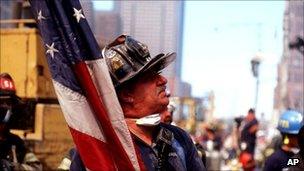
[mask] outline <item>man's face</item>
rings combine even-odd
[[[248,112],[247,116],[246,117],[247,121],[250,121],[254,119],[255,118],[255,114],[251,112]]]
[[[132,90],[130,90],[130,95],[133,101],[134,102],[132,102],[135,108],[143,108],[145,112],[140,115],[145,116],[156,113],[160,113],[166,109],[169,102],[169,100],[166,94],[166,89],[167,79],[158,73],[148,72],[147,72],[133,82]]]

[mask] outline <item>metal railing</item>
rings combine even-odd
[[[33,19],[9,19],[5,20],[0,20],[0,24],[2,29],[2,26],[7,24],[7,25],[12,26],[7,28],[16,28],[17,25],[17,28],[21,28],[25,27],[25,24],[34,24],[37,22]]]

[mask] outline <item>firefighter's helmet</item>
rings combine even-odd
[[[278,130],[282,133],[289,134],[298,134],[298,133],[300,129],[303,125],[304,123],[303,118],[303,114],[300,113],[296,111],[292,110],[288,110],[283,113],[282,114],[279,119],[278,128],[277,126]]]
[[[11,76],[7,73],[1,73],[0,76],[0,98],[3,99],[11,98],[15,99],[19,97],[16,96],[16,90],[14,82]]]
[[[154,57],[151,57],[147,46],[144,44],[134,39],[130,36],[126,35],[121,35],[108,45],[102,50],[102,54],[105,59],[108,66],[111,77],[113,81],[114,86],[116,87],[135,77],[141,73],[144,73],[145,71],[152,70],[158,72],[162,70],[174,60],[176,56],[176,53],[172,53],[164,54],[163,53],[159,54]]]

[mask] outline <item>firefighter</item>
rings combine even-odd
[[[16,95],[16,91],[13,79],[10,75],[6,73],[2,73],[0,76],[0,101],[1,99],[0,106],[0,160],[1,158],[0,166],[0,170],[8,171],[13,170],[41,170],[41,165],[38,160],[33,153],[27,151],[23,140],[18,136],[9,132],[9,123],[10,119],[13,114],[13,108],[18,104],[22,103],[21,99]]]
[[[258,130],[258,121],[255,116],[255,110],[251,108],[249,110],[247,115],[243,120],[240,127],[241,133],[240,140],[241,142],[240,147],[241,145],[241,150],[245,151],[253,156],[254,156],[254,154],[256,143],[256,133]]]
[[[220,152],[222,144],[221,136],[219,135],[220,129],[219,124],[217,123],[208,123],[206,129],[206,134],[203,136],[202,141],[202,145],[206,151],[206,166],[207,170],[220,170],[220,164],[221,160],[220,156]]]
[[[138,151],[140,168],[144,170],[154,170],[158,171],[165,170],[206,170],[189,135],[183,130],[173,125],[161,123],[160,113],[166,109],[169,103],[169,99],[166,90],[167,79],[159,73],[175,59],[175,53],[161,54],[151,57],[147,46],[127,35],[121,35],[110,44],[103,49],[103,56],[106,61],[119,101],[124,113],[125,119],[133,139],[135,147]],[[80,164],[78,159],[80,157],[77,151],[74,155],[70,157],[72,159],[70,167],[70,170],[82,170],[85,168],[79,168]]]
[[[239,159],[242,164],[243,169],[249,171],[254,170],[255,166],[254,154],[255,150],[256,142],[256,133],[258,130],[258,121],[255,116],[255,110],[251,108],[248,112],[246,116],[242,121],[240,128],[241,132],[240,137],[240,146],[241,152],[239,158]]]
[[[300,113],[296,111],[290,110],[286,110],[280,117],[278,125],[278,129],[283,137],[283,141],[281,146],[282,147],[277,150],[270,156],[266,159],[264,169],[265,171],[284,170],[288,169],[288,161],[294,154],[298,152],[298,150],[299,146],[297,137],[300,129],[303,125],[303,115]]]

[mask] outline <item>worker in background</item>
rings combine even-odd
[[[10,132],[9,124],[11,116],[14,115],[12,111],[14,107],[22,102],[20,98],[16,95],[16,89],[13,80],[10,75],[6,73],[2,73],[0,76],[0,170],[6,171],[15,170],[42,170],[42,167],[39,161],[34,154],[28,151],[24,144],[24,141],[18,136]]]
[[[255,110],[251,108],[243,120],[240,127],[241,134],[240,137],[240,148],[241,152],[239,158],[241,163],[244,170],[248,170],[249,171],[254,170],[255,166],[254,154],[255,150],[256,142],[256,133],[258,130],[258,121],[255,116]]]
[[[265,171],[284,170],[288,169],[288,160],[297,153],[298,153],[299,149],[298,138],[298,134],[300,129],[303,125],[303,115],[300,113],[296,111],[290,110],[285,111],[280,117],[278,125],[278,129],[280,132],[283,138],[283,142],[280,148],[277,150],[270,156],[266,159],[264,169]]]

